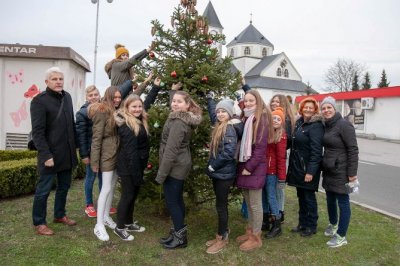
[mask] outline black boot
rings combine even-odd
[[[174,228],[171,228],[169,232],[169,235],[164,237],[162,237],[159,239],[159,243],[161,244],[165,244],[169,242],[173,239],[173,233],[175,232]]]
[[[273,225],[270,230],[265,236],[267,239],[274,238],[280,235],[281,235],[282,231],[281,230],[281,221],[278,219],[276,219],[276,216],[272,216],[273,224]]]
[[[291,232],[294,233],[302,233],[306,228],[300,225],[297,225],[297,227],[291,229]]]
[[[167,249],[172,249],[183,248],[187,247],[187,226],[184,227],[178,231],[174,231],[172,240],[164,244],[163,247]]]
[[[279,211],[281,215],[281,219],[280,220],[281,224],[283,224],[285,219],[284,220],[284,216],[285,212],[283,211]]]
[[[303,237],[309,237],[313,235],[314,234],[316,234],[316,229],[312,229],[308,227],[303,231],[302,231],[300,235]]]
[[[270,215],[267,213],[263,213],[263,220],[262,227],[262,231],[269,231],[270,229]]]

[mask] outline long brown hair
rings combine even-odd
[[[186,91],[179,90],[175,92],[175,95],[181,95],[183,98],[185,102],[189,104],[189,108],[188,111],[194,113],[192,114],[201,115],[202,113],[202,109],[192,98]]]
[[[116,110],[116,109],[114,105],[114,98],[115,94],[118,90],[119,93],[119,88],[115,86],[111,86],[107,88],[102,99],[101,98],[101,103],[105,108],[106,106],[106,111],[109,115],[109,117],[107,121],[107,125],[108,125],[111,127],[115,127],[114,113]]]
[[[256,143],[258,127],[259,127],[261,119],[265,119],[266,123],[264,126],[267,128],[268,132],[268,142],[272,141],[273,135],[272,117],[271,112],[269,108],[265,103],[262,98],[260,94],[257,90],[253,89],[250,90],[246,92],[246,94],[250,94],[254,96],[256,100],[256,109],[254,115],[255,119],[255,123],[253,123],[253,144]],[[260,134],[258,142],[260,142],[262,138],[263,132],[264,134],[264,127],[263,127]]]
[[[127,126],[134,132],[135,136],[138,136],[140,129],[140,124],[144,124],[143,125],[146,131],[147,135],[149,135],[148,120],[148,116],[144,109],[143,108],[142,114],[142,118],[141,120],[135,117],[134,115],[130,114],[128,109],[130,104],[136,101],[140,101],[143,107],[143,102],[141,98],[137,95],[135,94],[131,94],[125,99],[123,107],[121,112],[125,119]]]
[[[295,124],[296,121],[294,112],[290,103],[288,99],[285,95],[279,94],[275,94],[270,100],[270,107],[272,111],[271,104],[274,98],[278,98],[280,103],[280,105],[279,105],[284,111],[285,116],[286,118],[288,117],[290,121],[291,129],[292,134],[294,132]],[[282,121],[285,122],[287,121]]]

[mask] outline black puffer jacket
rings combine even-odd
[[[324,152],[322,168],[323,183],[322,181],[323,188],[327,191],[333,192],[341,194],[346,194],[347,192],[345,185],[349,181],[348,176],[357,176],[358,162],[358,153],[359,153],[356,136],[354,128],[350,122],[342,118],[340,113],[336,112],[334,116],[330,119],[325,121],[325,133],[323,139]]]
[[[78,139],[79,154],[82,159],[87,158],[90,156],[90,150],[92,139],[92,127],[93,125],[92,120],[88,118],[88,111],[87,109],[89,105],[89,102],[86,102],[80,109],[76,114],[76,128]]]
[[[145,168],[146,168],[149,156],[150,145],[149,144],[149,138],[143,124],[139,121],[140,125],[140,129],[137,137],[134,132],[127,126],[125,118],[122,115],[118,114],[115,117],[118,128],[118,134],[120,139],[120,143],[117,158],[117,172],[119,176],[132,176],[134,184],[138,186],[143,183],[143,173]]]
[[[324,133],[324,129],[321,121],[322,119],[321,114],[315,114],[309,122],[305,122],[302,116],[296,121],[295,128],[292,138],[287,177],[287,181],[289,185],[301,188],[317,191],[319,184],[321,167],[320,167],[322,159],[322,140]],[[306,173],[310,174],[314,177],[311,182],[306,182],[304,181]]]

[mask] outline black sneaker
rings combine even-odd
[[[133,224],[125,225],[125,230],[129,232],[143,232],[145,231],[145,227],[139,225],[137,221],[134,221]]]
[[[127,229],[118,229],[117,227],[112,231],[123,240],[126,241],[130,241],[134,240],[134,236],[130,235],[126,230]]]

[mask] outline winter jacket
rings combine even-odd
[[[291,120],[289,116],[286,116],[285,121],[285,129],[287,137],[287,139],[286,150],[290,149],[291,145],[292,135],[292,127]]]
[[[283,132],[281,140],[277,143],[268,143],[267,148],[266,156],[267,160],[267,175],[275,175],[278,177],[279,181],[285,181],[286,177],[286,153],[287,137],[285,132]]]
[[[104,103],[96,103],[89,106],[89,114],[88,116],[93,122],[92,132],[93,131],[91,147],[91,152],[90,156],[91,160],[91,166],[99,168],[101,172],[106,172],[115,170],[116,166],[117,155],[117,151],[119,143],[119,140],[116,126],[110,126],[111,121],[114,119],[113,115],[113,111]]]
[[[122,85],[125,81],[130,80],[131,80],[131,78],[129,70],[130,69],[139,61],[140,61],[145,58],[148,54],[146,50],[144,50],[133,56],[127,60],[123,61],[115,60],[115,59],[111,61],[106,65],[105,69],[108,75],[111,80],[111,85],[114,86],[118,86]]]
[[[331,119],[324,121],[325,127],[325,133],[323,138],[324,154],[323,156],[322,171],[323,180],[322,184],[323,188],[327,191],[343,194],[348,193],[345,184],[349,181],[348,176],[357,176],[358,162],[358,153],[359,153],[354,126],[348,121],[342,118],[340,113],[336,112],[334,116]]]
[[[54,174],[61,171],[71,170],[77,165],[76,142],[76,130],[75,125],[72,100],[70,94],[64,90],[60,93],[54,91],[46,87],[46,90],[39,94],[32,100],[30,108],[33,141],[38,151],[38,167],[39,173],[45,175],[50,174]],[[45,167],[44,163],[53,157],[54,162],[54,167]]]
[[[92,138],[92,128],[93,124],[91,119],[89,119],[88,114],[88,107],[90,103],[86,102],[80,109],[76,114],[76,128],[78,139],[78,143],[80,158],[84,159],[90,157],[90,150]]]
[[[237,151],[239,148],[238,143],[241,137],[243,130],[243,124],[241,120],[233,118],[228,123],[225,134],[219,144],[216,156],[211,152],[209,160],[207,166],[212,166],[213,172],[208,167],[206,170],[206,174],[211,178],[219,179],[224,180],[234,179],[236,176],[236,159]],[[212,124],[215,124],[217,120],[216,115],[216,105],[214,99],[207,99],[208,106],[208,110]]]
[[[137,137],[134,132],[127,126],[125,118],[122,115],[118,114],[115,117],[116,123],[118,127],[117,131],[119,136],[120,142],[119,148],[117,156],[117,172],[119,176],[130,176],[133,178],[133,182],[137,187],[143,183],[143,174],[148,162],[149,154],[150,149],[149,138],[145,129],[144,125],[140,122],[140,129]]]
[[[261,119],[257,132],[257,138],[256,142],[252,146],[252,153],[250,159],[245,162],[238,162],[238,176],[236,184],[239,188],[250,189],[260,189],[264,186],[265,182],[265,175],[267,168],[265,157],[267,146],[268,133],[267,124],[267,120],[264,113]],[[252,174],[249,175],[242,175],[243,168]],[[253,122],[254,124],[256,120],[254,118]]]
[[[193,129],[201,123],[202,117],[201,115],[190,112],[182,112],[171,112],[164,125],[161,137],[159,153],[159,168],[156,179],[158,183],[162,184],[168,176],[169,176],[182,180],[186,178],[191,170],[192,164],[191,154],[189,146]]]
[[[322,156],[322,140],[324,133],[322,122],[321,123],[322,118],[320,114],[315,114],[310,120],[309,122],[304,122],[304,118],[300,117],[296,122],[291,145],[291,150],[289,160],[289,164],[287,176],[287,181],[289,185],[305,189],[317,191],[318,189],[320,176]],[[306,174],[311,174],[313,178],[311,182],[305,182],[304,179]]]

